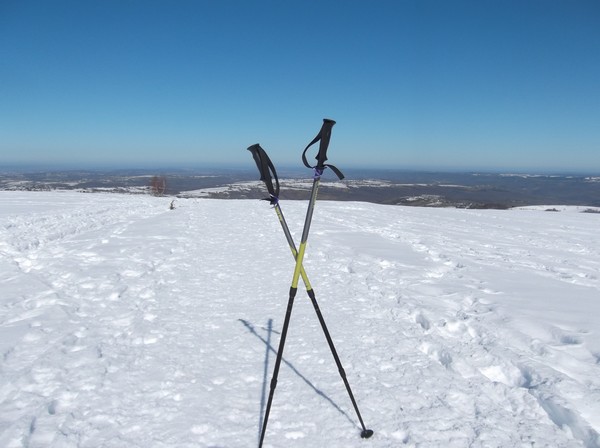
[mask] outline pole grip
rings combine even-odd
[[[330,141],[332,129],[336,122],[330,119],[324,119],[322,127],[320,133],[321,137],[319,147],[319,151],[316,157],[318,169],[323,169],[327,160],[327,152]]]
[[[341,181],[345,177],[335,166],[324,163],[327,161],[327,152],[330,141],[332,129],[336,122],[333,120],[325,118],[323,121],[322,127],[317,135],[307,146],[304,150],[302,156],[302,160],[305,166],[309,168],[315,168],[321,174],[326,167],[331,168]],[[316,157],[317,162],[317,166],[310,166],[306,157],[306,153],[309,148],[319,140],[319,150]]]
[[[277,202],[279,194],[280,188],[277,174],[274,166],[264,149],[257,143],[247,148],[251,153],[259,171],[260,175],[260,180],[264,182],[270,195],[269,199],[272,204]],[[273,177],[275,180],[275,187],[273,184]]]

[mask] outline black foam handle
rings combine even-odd
[[[320,134],[320,140],[319,151],[316,157],[317,163],[317,168],[321,169],[325,167],[325,163],[327,160],[327,152],[330,141],[332,129],[336,122],[330,119],[323,119],[323,124],[319,134]]]
[[[264,182],[271,197],[270,198],[271,202],[277,201],[279,194],[280,187],[277,174],[274,166],[264,149],[257,143],[247,148],[251,152],[260,174],[260,180]],[[273,177],[275,180],[275,187],[273,184]]]
[[[316,168],[322,171],[325,166],[325,162],[327,159],[326,155],[330,140],[332,127],[336,122],[330,119],[323,119],[322,127],[317,135],[305,148],[302,155],[302,159],[305,166],[310,168]],[[316,157],[317,165],[313,167],[309,164],[306,158],[306,151],[316,142],[320,140],[319,151]]]
[[[260,179],[261,181],[265,181],[266,177],[264,172],[263,169],[261,157],[258,151],[262,149],[260,145],[260,144],[257,143],[247,148],[248,151],[250,151],[256,164],[260,174]]]

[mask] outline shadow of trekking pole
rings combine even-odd
[[[238,319],[249,331],[266,345],[266,349],[263,373],[263,382],[261,394],[259,428],[259,439],[264,420],[264,412],[267,386],[269,353],[278,354],[271,344],[271,334],[273,333],[272,324],[272,319],[269,319],[267,329],[267,337],[266,339],[258,333],[253,325],[249,322],[243,319]],[[315,392],[324,399],[351,423],[355,426],[357,425],[350,416],[334,402],[331,398],[318,388],[300,372],[295,368],[296,367],[284,358],[282,358],[282,362],[286,365],[311,388]]]

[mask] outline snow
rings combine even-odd
[[[360,426],[310,303],[300,291],[296,299],[264,447],[599,447],[600,443],[600,245],[597,214],[535,210],[468,210],[420,208],[326,201],[317,202],[304,264],[367,427],[376,431],[372,439],[360,440]],[[176,210],[168,210],[172,197],[66,192],[0,192],[0,447],[249,447],[257,445],[294,264],[275,213],[266,202],[253,200],[178,199]],[[286,201],[280,204],[296,240],[300,237],[307,204],[302,201]]]

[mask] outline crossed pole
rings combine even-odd
[[[264,181],[270,195],[268,199],[274,208],[295,261],[295,266],[289,293],[289,297],[274,368],[270,386],[270,390],[261,432],[259,447],[263,444],[283,353],[293,306],[300,278],[302,279],[331,351],[362,428],[361,437],[368,438],[373,435],[373,431],[366,428],[337,352],[317,302],[314,291],[303,266],[303,261],[321,176],[327,167],[331,168],[341,180],[345,176],[334,166],[325,164],[327,151],[333,126],[335,121],[324,118],[322,127],[319,133],[305,149],[302,156],[303,161],[306,166],[315,170],[312,188],[299,249],[297,249],[279,204],[279,182],[275,168],[265,151],[258,143],[247,148],[252,154],[260,173],[262,182]],[[315,142],[320,142],[316,166],[310,166],[306,158],[306,152]],[[273,177],[275,181],[275,187],[273,183]]]

